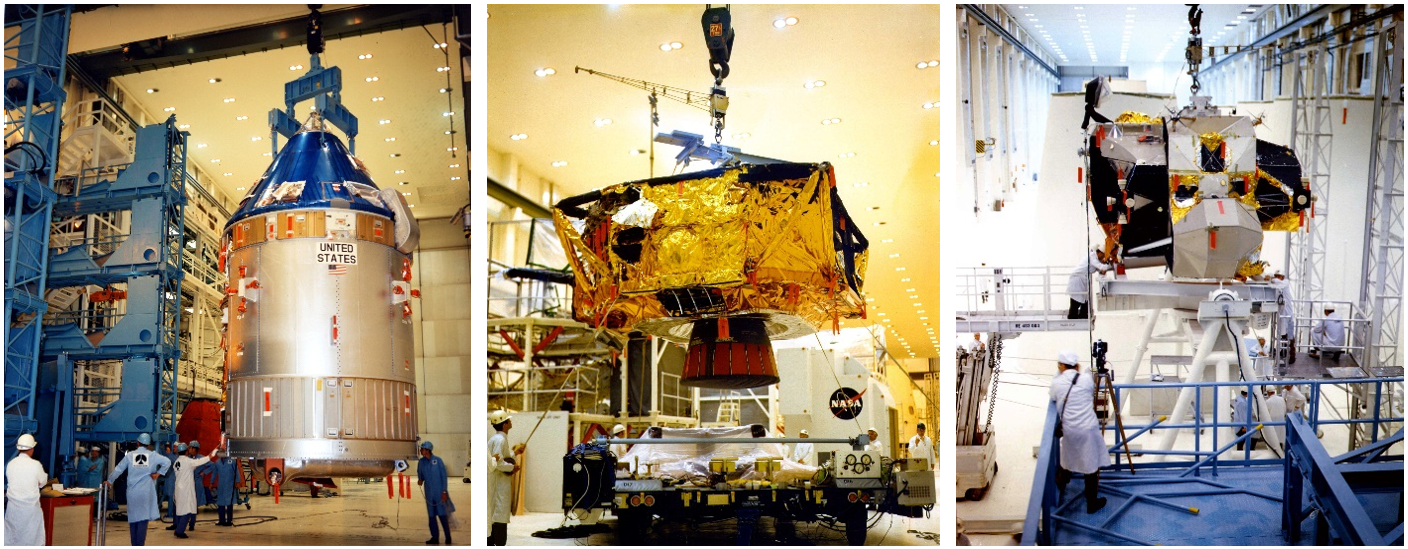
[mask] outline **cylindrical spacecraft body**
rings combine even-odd
[[[376,476],[392,472],[396,460],[412,458],[417,434],[416,400],[410,303],[410,252],[416,243],[405,241],[406,224],[415,225],[397,191],[379,191],[363,165],[330,132],[306,129],[290,139],[226,225],[222,257],[228,278],[226,428],[231,457],[284,460],[283,479],[305,476]]]

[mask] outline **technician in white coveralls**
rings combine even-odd
[[[1050,398],[1055,402],[1063,434],[1060,440],[1060,469],[1057,476],[1058,484],[1063,490],[1074,472],[1084,474],[1086,507],[1088,513],[1094,513],[1106,505],[1107,499],[1098,496],[1099,468],[1109,464],[1109,456],[1103,435],[1093,408],[1095,393],[1095,386],[1093,374],[1079,372],[1079,359],[1075,353],[1066,350],[1058,355],[1058,372],[1053,380],[1050,390]]]
[[[795,445],[792,457],[793,461],[807,465],[816,466],[814,446],[811,442],[800,442]],[[799,437],[805,439],[809,439],[809,431],[803,428],[799,433]]]
[[[508,413],[501,409],[490,413],[490,421],[496,432],[489,440],[488,449],[490,471],[488,477],[488,494],[490,506],[490,518],[491,528],[488,542],[490,546],[506,546],[507,536],[507,528],[511,515],[512,475],[518,470],[517,457],[518,449],[510,450],[507,446],[507,434],[512,426]]]
[[[40,505],[40,490],[49,480],[41,464],[32,457],[36,441],[32,435],[25,433],[18,438],[16,446],[18,453],[5,467],[6,488],[5,525],[4,542],[6,546],[45,546],[46,537],[42,511]]]
[[[1070,305],[1067,319],[1089,319],[1089,305],[1091,286],[1091,274],[1098,272],[1103,274],[1113,268],[1110,264],[1106,264],[1107,258],[1102,250],[1096,249],[1090,251],[1081,264],[1074,269],[1069,276],[1067,290],[1070,300]]]
[[[210,456],[196,456],[200,446],[197,441],[192,441],[189,447],[185,449],[185,454],[178,457],[172,467],[174,471],[175,483],[173,491],[173,496],[176,507],[175,538],[189,538],[185,530],[195,522],[197,510],[194,473],[197,468],[210,462],[212,458],[218,453],[218,449],[212,451]]]

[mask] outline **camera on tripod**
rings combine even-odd
[[[1094,370],[1098,373],[1104,374],[1108,371],[1107,364],[1108,343],[1102,340],[1097,340],[1092,343],[1092,354],[1094,366]]]

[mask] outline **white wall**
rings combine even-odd
[[[469,284],[469,248],[460,225],[451,224],[448,218],[420,220],[422,233],[420,246],[414,255],[412,288],[420,288],[422,299],[412,300],[418,394],[418,430],[422,439],[435,443],[435,452],[444,459],[452,476],[461,475],[468,458],[468,439],[472,423],[468,414],[472,355],[469,342],[471,307]]]
[[[521,463],[530,479],[526,483],[526,509],[531,512],[562,512],[562,484],[563,442],[568,440],[569,423],[567,411],[548,412],[545,417],[542,413],[510,413],[513,428],[509,431],[507,447],[511,448],[516,445],[528,441]],[[492,435],[492,427],[485,427],[491,430],[488,434]]]
[[[779,386],[779,405],[789,436],[794,436],[802,429],[808,429],[810,438],[851,438],[873,426],[886,444],[892,443],[899,434],[890,432],[889,410],[895,407],[895,400],[884,382],[873,377],[865,367],[854,360],[816,349],[776,349],[780,381]],[[847,387],[863,393],[861,415],[853,420],[843,420],[833,416],[829,406],[830,396],[840,387]],[[846,445],[818,445],[817,451],[844,450]]]

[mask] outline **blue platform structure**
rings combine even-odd
[[[14,67],[5,71],[5,143],[5,170],[9,175],[5,180],[5,270],[5,339],[4,440],[6,457],[14,454],[14,443],[20,434],[38,431],[40,408],[37,397],[40,356],[41,320],[48,306],[45,301],[50,217],[56,196],[53,190],[61,127],[61,111],[66,95],[63,89],[71,7],[64,5],[16,5],[7,7],[5,57]]]
[[[1293,380],[1192,383],[1154,383],[1114,385],[1116,401],[1121,391],[1196,387],[1242,389],[1251,392],[1266,386],[1296,385],[1308,398],[1306,414],[1293,413],[1284,422],[1217,423],[1194,412],[1191,423],[1173,424],[1160,418],[1143,425],[1125,424],[1127,438],[1116,431],[1111,464],[1100,471],[1100,494],[1110,502],[1095,514],[1086,514],[1079,475],[1062,490],[1056,483],[1061,440],[1054,436],[1056,417],[1054,402],[1049,408],[1021,542],[1028,545],[1309,545],[1313,544],[1402,545],[1403,456],[1385,453],[1402,439],[1403,416],[1335,419],[1322,414],[1322,392],[1337,386],[1368,384],[1376,406],[1403,383],[1403,377],[1344,380]],[[1126,445],[1157,430],[1207,428],[1213,433],[1207,448],[1200,437],[1194,437],[1194,450],[1139,450],[1140,455],[1168,455],[1166,461],[1133,463],[1124,458]],[[1369,425],[1371,444],[1332,458],[1315,435],[1317,427]],[[1233,449],[1263,428],[1286,426],[1287,438],[1283,459],[1253,459],[1251,445]],[[1214,411],[1229,404],[1217,401],[1218,391],[1196,390],[1194,410],[1201,410],[1204,393],[1212,396]],[[1219,441],[1219,430],[1245,427],[1248,433]],[[1378,434],[1396,426],[1396,434],[1380,439]]]
[[[67,310],[51,312],[45,319],[42,376],[51,389],[41,395],[52,415],[43,422],[54,427],[43,431],[58,455],[48,466],[70,463],[75,443],[129,441],[146,432],[159,442],[175,439],[177,365],[180,358],[181,287],[183,255],[187,133],[178,130],[174,115],[162,123],[137,128],[132,163],[87,170],[61,181],[53,214],[55,227],[81,222],[96,214],[125,220],[126,234],[104,234],[63,242],[49,251],[48,282],[51,289],[96,287]],[[103,386],[82,386],[74,381],[92,362],[120,362],[120,383]]]

